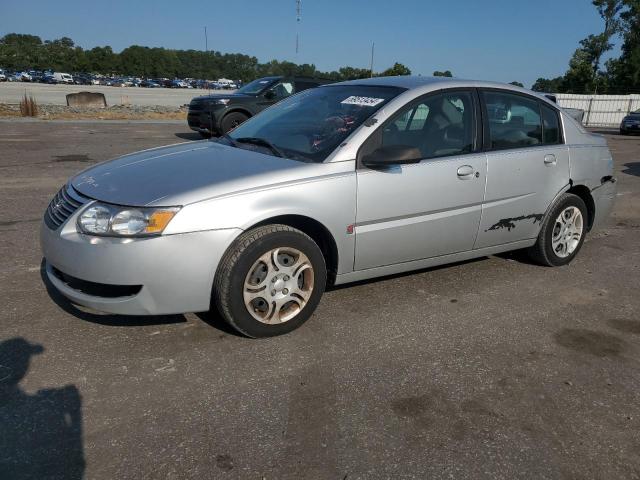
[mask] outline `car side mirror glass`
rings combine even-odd
[[[422,153],[418,148],[406,145],[388,145],[380,147],[362,158],[362,163],[366,166],[372,168],[379,168],[387,166],[406,164],[419,163],[422,158]]]

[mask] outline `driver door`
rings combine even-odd
[[[258,103],[260,110],[264,109],[272,105],[289,96],[294,93],[294,84],[290,81],[279,81],[265,92],[262,99]]]
[[[478,152],[478,99],[474,90],[451,90],[443,93],[431,94],[412,102],[404,107],[369,138],[360,151],[365,154],[381,146],[399,145],[412,146],[420,149],[423,159],[416,163],[373,169],[362,166],[360,160],[357,172],[357,198],[355,271],[472,250],[478,232],[486,177],[486,154]]]

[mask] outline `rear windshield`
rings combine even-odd
[[[241,140],[245,138],[257,138],[265,140],[276,147],[289,158],[311,162],[322,162],[356,129],[366,120],[392,99],[405,90],[397,87],[346,85],[332,85],[306,90],[299,94],[287,98],[240,125],[229,134],[233,140]]]

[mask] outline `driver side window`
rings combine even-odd
[[[403,108],[384,128],[382,135],[382,146],[400,145],[418,148],[425,159],[468,153],[473,150],[473,132],[474,128],[473,99],[470,92],[459,91],[445,93],[429,96],[421,101]]]
[[[274,94],[274,99],[282,99],[289,96],[293,93],[293,82],[280,82],[270,89]]]

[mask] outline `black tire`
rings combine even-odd
[[[312,315],[320,300],[326,285],[327,275],[324,257],[318,245],[308,236],[299,230],[285,225],[275,224],[258,227],[241,234],[225,254],[222,259],[214,280],[212,299],[223,318],[234,328],[241,333],[252,338],[270,337],[285,334],[299,327]],[[245,305],[243,295],[244,282],[249,270],[262,255],[277,247],[289,247],[294,248],[305,254],[313,267],[313,290],[306,304],[296,316],[285,322],[277,324],[268,324],[260,322],[251,315]]]
[[[564,193],[559,198],[549,210],[544,220],[535,245],[527,251],[531,259],[540,264],[546,266],[561,266],[570,263],[580,250],[584,241],[587,232],[588,218],[588,214],[586,206],[584,202],[579,196],[568,193]],[[561,257],[556,254],[552,247],[552,239],[556,220],[562,211],[571,206],[578,208],[582,216],[582,232],[581,237],[574,251],[566,257]]]
[[[239,112],[231,112],[223,117],[221,124],[221,129],[223,134],[227,133],[245,121],[249,118],[246,114]]]
[[[620,132],[619,130],[620,135],[625,135],[627,134],[626,131],[625,131],[621,129],[620,128]]]
[[[199,135],[200,134],[202,138],[206,138],[207,139],[212,137],[211,132],[199,131]]]

